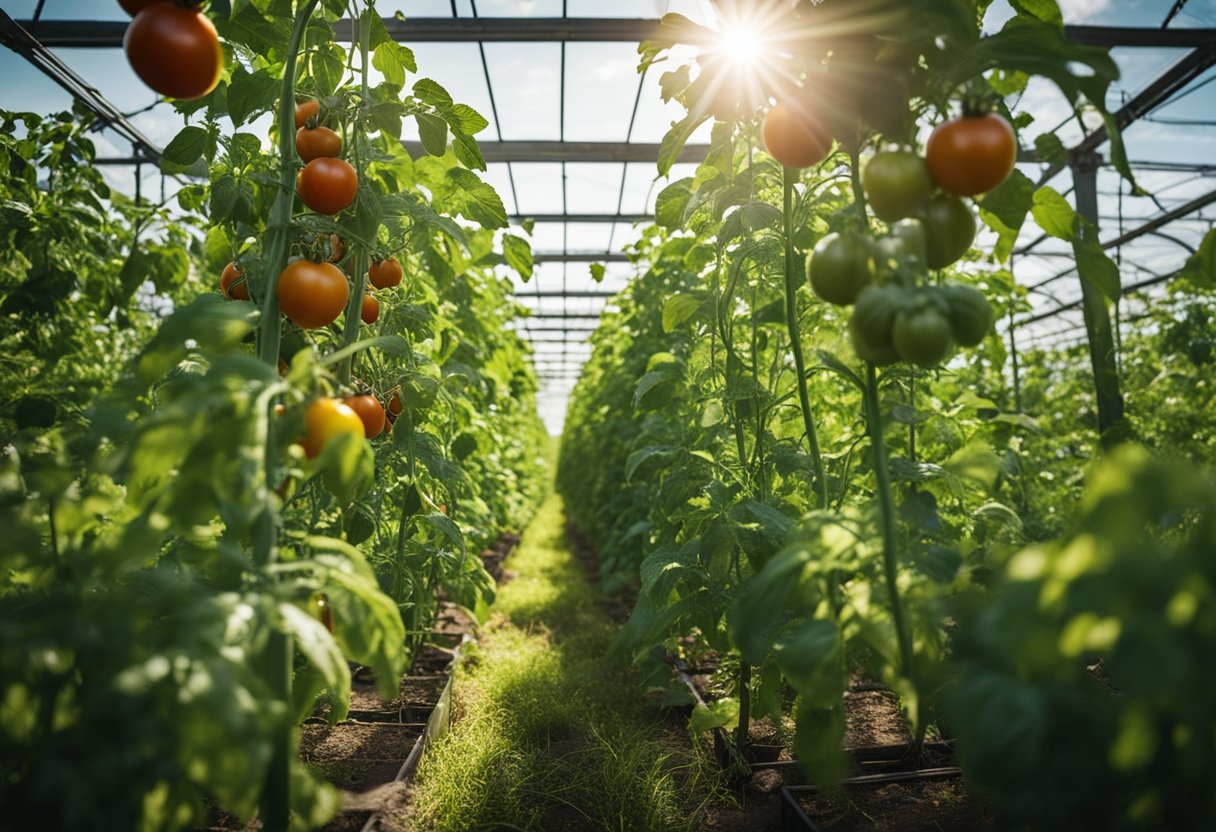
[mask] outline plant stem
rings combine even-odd
[[[366,246],[359,242],[355,248],[353,263],[354,287],[346,310],[343,336],[341,346],[348,346],[357,339],[362,323],[362,303],[367,284],[368,256]],[[370,27],[363,25],[361,20],[356,19],[355,23],[359,37],[362,81],[362,104],[369,99],[369,77]],[[354,151],[358,178],[363,183],[365,176],[365,165],[358,146],[361,133],[360,121],[357,117],[351,135],[351,143]],[[339,379],[344,384],[350,384],[355,360],[353,355],[339,367]]]
[[[741,755],[749,738],[749,729],[751,667],[745,660],[740,663],[739,678],[739,716],[735,742],[736,748]]]
[[[277,366],[281,342],[281,328],[276,288],[277,276],[286,268],[290,240],[295,174],[299,162],[294,143],[295,81],[297,58],[309,20],[320,0],[305,0],[296,16],[286,57],[279,104],[279,126],[281,159],[279,191],[272,207],[267,232],[268,269],[266,274],[259,339],[259,358],[272,366]],[[291,802],[290,779],[293,727],[287,721],[275,735],[261,805],[264,832],[286,832],[289,826]],[[268,643],[267,682],[272,695],[287,706],[285,712],[290,713],[293,647],[291,637],[276,630],[271,632]],[[269,499],[268,505],[254,523],[254,562],[265,568],[274,562],[277,546],[279,515]],[[268,489],[274,473],[274,420],[268,406],[259,416],[267,420],[264,460]]]
[[[865,392],[866,422],[871,441],[876,479],[876,489],[880,507],[884,572],[900,654],[900,672],[917,688],[912,641],[898,585],[897,544],[895,510],[879,403],[877,374],[874,364],[867,362],[867,382]],[[912,718],[913,724],[919,726],[919,697]]]
[[[796,371],[798,391],[805,429],[810,448],[815,478],[815,488],[819,508],[826,509],[828,505],[828,491],[825,471],[810,403],[806,379],[806,367],[799,334],[796,295],[798,280],[794,262],[793,227],[793,199],[795,174],[791,168],[786,167],[783,174],[784,196],[785,280],[785,301],[787,324]]]

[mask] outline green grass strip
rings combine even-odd
[[[541,508],[507,567],[519,574],[502,587],[491,621],[482,630],[480,644],[456,677],[457,710],[454,731],[431,749],[420,770],[414,804],[414,828],[437,832],[444,830],[692,830],[694,826],[687,796],[711,792],[706,761],[688,748],[687,733],[645,701],[641,684],[627,665],[604,658],[617,628],[598,606],[596,595],[564,540],[561,498],[552,495]]]

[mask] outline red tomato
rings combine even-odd
[[[340,213],[353,203],[357,194],[358,178],[355,169],[345,161],[334,158],[324,157],[312,160],[303,168],[297,181],[298,191],[305,205],[312,210],[318,213],[331,215]]]
[[[335,157],[340,155],[343,143],[340,135],[327,127],[319,126],[311,129],[304,127],[298,130],[296,136],[296,150],[303,161],[308,162],[318,158]]]
[[[315,263],[305,258],[290,263],[279,276],[276,289],[280,308],[287,317],[302,328],[316,328],[329,325],[342,313],[349,298],[349,286],[346,276],[332,263]]]
[[[804,168],[816,164],[826,156],[832,145],[832,137],[823,122],[813,110],[807,99],[803,97],[790,103],[780,102],[773,107],[765,117],[762,128],[764,143],[768,153],[784,166],[795,168]]]
[[[364,323],[369,325],[375,323],[378,319],[380,312],[380,305],[378,300],[370,294],[365,294],[362,301],[361,310],[361,318]]]
[[[206,16],[197,11],[168,2],[159,2],[148,6],[138,13],[128,27],[124,39],[124,49],[131,67],[145,84],[162,95],[182,100],[196,99],[210,93],[219,82],[223,67],[223,56],[215,27]]]
[[[221,274],[220,289],[225,298],[229,299],[250,300],[247,283],[243,278],[244,273],[234,260],[226,266]]]
[[[972,196],[988,192],[1002,183],[1010,175],[1016,161],[1017,150],[1015,134],[1009,123],[999,115],[991,114],[976,116],[965,116],[949,120],[937,126],[930,136],[926,145],[926,162],[933,182],[946,191],[957,196]]]
[[[399,285],[403,277],[403,270],[401,265],[395,257],[377,262],[373,262],[368,271],[370,283],[376,288],[383,289]]]
[[[370,439],[380,435],[384,429],[386,420],[385,411],[377,398],[371,395],[362,395],[345,399],[345,404],[351,408],[360,418],[364,427],[366,438]]]
[[[309,119],[314,118],[318,115],[320,106],[316,99],[308,99],[297,104],[295,110],[295,125],[297,129],[303,128]]]

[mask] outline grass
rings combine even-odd
[[[483,629],[479,647],[456,677],[457,717],[452,733],[433,747],[421,766],[414,804],[414,827],[421,830],[628,830],[634,832],[696,829],[687,795],[712,791],[708,763],[688,747],[687,736],[644,700],[642,687],[626,665],[604,659],[617,627],[600,609],[594,592],[564,540],[561,498],[550,496],[507,565],[518,575],[502,588],[490,623]]]

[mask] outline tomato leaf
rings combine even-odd
[[[1087,220],[1083,220],[1081,233],[1072,241],[1078,273],[1081,279],[1097,288],[1105,297],[1113,302],[1120,298],[1122,291],[1118,265],[1104,252],[1098,238],[1097,228]]]
[[[518,273],[525,282],[529,281],[533,275],[534,265],[532,249],[529,243],[522,238],[511,234],[504,234],[502,241],[504,254],[507,264]]]
[[[414,114],[419,130],[420,140],[427,153],[433,156],[440,157],[445,155],[447,149],[448,123],[438,116],[422,112]]]
[[[704,299],[696,294],[678,294],[667,299],[663,305],[662,316],[662,328],[665,333],[670,333],[695,316],[704,304]]]
[[[255,114],[269,110],[275,105],[279,92],[279,82],[266,70],[260,69],[253,73],[249,73],[240,62],[234,62],[227,93],[228,113],[235,127],[241,127]]]
[[[1188,258],[1181,271],[1179,277],[1190,282],[1196,286],[1204,288],[1211,288],[1216,286],[1216,229],[1211,229],[1206,234],[1196,252]]]
[[[170,172],[177,172],[188,167],[201,158],[207,150],[209,146],[214,147],[214,142],[207,130],[201,127],[192,125],[185,128],[176,135],[165,148],[161,158],[162,168]]]
[[[507,212],[501,198],[494,188],[480,179],[473,172],[460,168],[452,168],[447,171],[445,179],[446,186],[443,195],[446,205],[451,211],[478,223],[488,229],[505,228],[508,224]]]
[[[1034,192],[1031,211],[1036,223],[1047,234],[1058,239],[1071,241],[1075,237],[1076,221],[1076,212],[1058,192],[1049,186],[1044,186]]]

